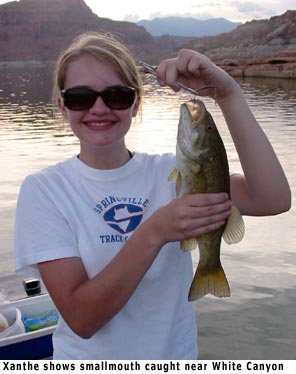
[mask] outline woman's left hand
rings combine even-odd
[[[157,75],[159,83],[163,86],[167,85],[176,91],[180,89],[176,83],[176,82],[180,82],[194,89],[199,89],[208,85],[215,85],[216,89],[201,90],[200,95],[205,96],[212,96],[217,100],[227,98],[240,89],[238,85],[231,76],[212,62],[205,56],[195,51],[186,49],[181,49],[176,57],[162,61],[157,68]]]

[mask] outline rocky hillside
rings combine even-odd
[[[0,61],[23,61],[34,60],[43,61],[56,60],[59,53],[75,36],[83,32],[91,30],[102,32],[111,32],[115,34],[122,40],[129,45],[133,53],[138,57],[144,59],[151,55],[151,50],[160,53],[160,49],[151,35],[142,27],[130,22],[121,22],[99,17],[93,13],[83,0],[22,0],[4,4],[0,6]]]
[[[219,64],[234,75],[268,76],[291,77],[296,78],[296,11],[291,10],[280,16],[273,17],[268,20],[251,21],[240,26],[228,33],[224,33],[217,36],[197,38],[185,44],[186,47],[200,51]]]

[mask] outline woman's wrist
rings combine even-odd
[[[232,86],[228,88],[227,93],[227,94],[220,97],[219,96],[216,98],[216,102],[222,110],[224,106],[227,106],[233,104],[233,102],[238,100],[240,97],[244,98],[244,96],[241,88],[239,84],[233,79],[231,85]]]
[[[157,214],[157,212],[156,212],[151,216],[139,226],[135,233],[136,234],[140,235],[141,240],[142,240],[145,247],[151,251],[154,252],[158,253],[163,246],[166,242],[164,238],[164,236],[160,226],[158,223]]]

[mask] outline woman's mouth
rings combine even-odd
[[[107,122],[89,122],[85,123],[86,126],[93,129],[100,129],[109,128],[114,125],[114,122],[109,121]]]

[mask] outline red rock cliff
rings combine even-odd
[[[150,55],[152,49],[157,52],[158,48],[153,38],[144,28],[132,23],[115,21],[99,17],[93,13],[83,0],[21,0],[0,5],[0,61],[20,61],[35,60],[42,61],[55,60],[62,49],[69,44],[72,39],[77,35],[86,31],[112,32],[129,45],[131,49],[138,57],[145,58]]]

